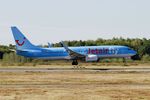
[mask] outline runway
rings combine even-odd
[[[83,72],[143,72],[150,73],[150,68],[0,68],[0,72],[64,72],[69,71],[67,72],[71,71],[70,72],[72,71]]]

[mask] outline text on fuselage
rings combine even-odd
[[[88,52],[88,54],[117,54],[118,50],[116,49],[110,49],[106,48],[98,49],[90,49],[89,47]]]

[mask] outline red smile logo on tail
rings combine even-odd
[[[19,40],[15,40],[16,42],[19,46],[23,46],[25,42],[26,38],[24,36],[23,41],[22,43],[19,43]]]

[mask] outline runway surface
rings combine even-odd
[[[74,71],[89,72],[143,72],[150,73],[150,68],[0,68],[0,72],[59,72]]]

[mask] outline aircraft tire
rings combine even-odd
[[[77,60],[73,60],[72,65],[78,65],[78,61]]]

